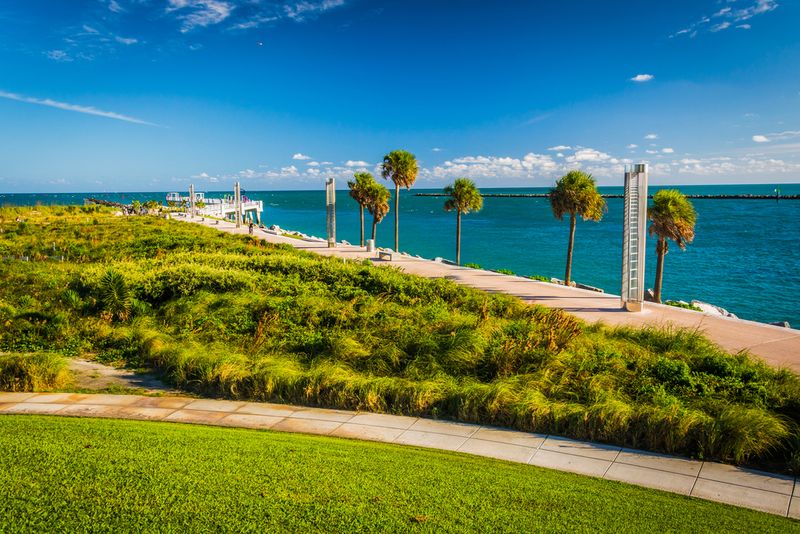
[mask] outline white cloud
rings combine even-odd
[[[306,163],[307,166],[312,167],[316,167],[320,166],[320,163],[315,161],[310,161]]]
[[[93,34],[97,34],[100,32],[94,28],[84,24],[82,27],[82,28],[86,33]]]
[[[638,148],[638,145],[632,143],[626,146],[628,147],[625,148],[632,149],[630,150]]]
[[[301,161],[305,160],[309,160],[313,159],[309,156],[301,153],[295,153],[292,157],[293,160],[301,160]]]
[[[550,155],[538,154],[530,152],[521,158],[489,156],[467,156],[447,161],[431,169],[425,169],[423,173],[433,179],[447,179],[463,177],[487,179],[496,178],[521,178],[532,177],[557,171],[560,167]]]
[[[115,13],[120,13],[125,11],[119,3],[115,0],[109,0],[108,5],[109,10]]]
[[[649,133],[644,136],[644,139],[651,140],[658,139],[658,134],[653,133]]]
[[[566,161],[571,163],[578,162],[600,162],[614,160],[609,154],[590,148],[583,148],[576,151],[573,155],[566,158]]]
[[[580,147],[559,160],[557,156],[530,152],[520,157],[481,155],[455,158],[433,167],[420,167],[419,183],[437,187],[458,177],[469,177],[484,185],[546,185],[570,170],[581,169],[608,183],[617,183],[624,172],[624,165],[632,163],[631,159],[618,157],[613,154],[589,147]],[[731,177],[783,175],[792,176],[800,172],[800,162],[796,151],[787,153],[789,160],[762,153],[742,156],[687,157],[675,158],[672,153],[657,149],[648,151],[651,155],[641,161],[650,164],[651,176],[666,183],[684,183],[687,177],[715,176],[718,180]],[[285,185],[306,185],[310,188],[321,187],[324,178],[331,177],[338,181],[350,179],[354,169],[346,164],[325,167],[319,166],[304,166],[302,170],[294,166],[283,167],[274,169],[264,168],[258,171],[247,169],[223,177],[230,180],[243,179]]]
[[[244,30],[256,28],[264,24],[275,21],[280,20],[280,17],[275,16],[257,15],[252,18],[236,24],[231,29],[240,30]]]
[[[732,13],[734,22],[740,22],[751,18],[757,15],[769,12],[774,10],[779,6],[775,0],[757,0],[754,4],[749,7],[737,10]]]
[[[780,141],[800,137],[800,130],[796,131],[786,131],[780,132],[768,133],[764,135],[756,135],[752,136],[752,140],[758,143],[764,143],[772,141]]]
[[[219,182],[219,178],[216,176],[212,176],[205,172],[201,172],[200,174],[194,175],[191,176],[192,179],[208,181],[208,182],[215,183]]]
[[[114,38],[116,42],[127,45],[130,45],[138,43],[138,39],[132,38],[126,38],[118,36],[115,36]]]
[[[65,62],[70,62],[74,60],[65,50],[55,50],[51,50],[44,53],[49,58],[56,61]]]
[[[648,74],[638,74],[633,77],[629,79],[635,82],[642,83],[650,81],[654,79],[654,75]]]
[[[571,148],[570,146],[564,145],[556,145],[558,146],[553,146],[546,149],[549,151],[559,151],[570,150]]]
[[[778,4],[776,0],[751,0],[751,4],[747,7],[736,9],[729,7],[722,8],[710,16],[705,16],[696,22],[685,28],[678,31],[670,36],[670,38],[687,35],[691,38],[695,37],[700,31],[707,31],[715,33],[725,30],[731,27],[735,24],[737,28],[746,30],[751,28],[751,24],[736,24],[741,22],[746,21],[758,15],[770,12],[778,8]]]
[[[365,161],[357,160],[359,161],[349,160],[345,163],[345,166],[350,167],[369,167],[370,164]]]
[[[435,147],[430,150],[433,152],[441,152],[443,148]]]
[[[664,153],[670,154],[674,153],[674,149],[672,148],[666,147],[668,148],[663,148],[662,151]]]
[[[320,2],[312,2],[303,0],[292,5],[285,5],[284,9],[286,16],[290,19],[301,22],[307,18],[312,17],[334,8],[344,5],[344,0],[324,0]]]
[[[91,106],[83,106],[56,101],[49,99],[40,99],[17,94],[0,91],[0,98],[33,104],[51,107],[64,110],[114,119],[137,124],[155,126],[159,125],[130,116],[108,111],[100,110]]]
[[[658,154],[658,151],[656,150],[649,150],[649,149],[645,151],[647,152],[645,153],[650,154]]]
[[[178,12],[178,18],[182,21],[181,32],[186,33],[195,29],[217,24],[228,18],[235,6],[223,0],[168,0],[167,13]]]

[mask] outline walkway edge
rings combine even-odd
[[[313,408],[289,405],[177,397],[150,397],[130,395],[50,393],[0,393],[0,415],[29,414],[175,422],[325,435],[337,437],[423,447],[487,457],[602,478],[757,510],[800,520],[800,486],[793,477],[607,445],[487,426],[404,416]]]

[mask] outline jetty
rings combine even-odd
[[[785,200],[800,200],[800,195],[764,195],[742,194],[731,195],[719,194],[702,195],[698,194],[686,194],[685,196],[690,199],[729,200],[774,200],[778,201]],[[549,193],[481,193],[481,197],[488,198],[494,197],[501,198],[549,198]],[[449,196],[444,193],[415,193],[414,196],[423,197],[442,197]],[[601,194],[600,196],[604,198],[624,198],[624,194]],[[648,195],[648,198],[653,198],[653,195]]]

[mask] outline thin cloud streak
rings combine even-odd
[[[84,106],[66,103],[48,99],[40,99],[3,91],[0,91],[0,98],[21,102],[51,107],[59,109],[108,118],[137,124],[160,127],[160,125],[133,117],[113,112],[101,110],[90,106]]]

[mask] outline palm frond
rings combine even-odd
[[[382,177],[385,179],[391,179],[396,185],[401,187],[410,188],[416,180],[418,173],[418,166],[416,158],[412,153],[404,150],[395,150],[385,156],[381,167]]]
[[[467,214],[473,211],[481,211],[483,204],[483,199],[478,189],[473,181],[466,178],[457,178],[453,184],[449,185],[444,188],[444,193],[449,196],[444,205],[445,211],[457,211],[463,214]]]
[[[569,172],[557,181],[554,188],[549,192],[549,199],[554,216],[560,220],[567,214],[580,216],[585,220],[600,221],[607,210],[607,204],[597,190],[595,180],[590,174],[575,170]]]
[[[652,222],[648,230],[650,235],[656,235],[675,242],[683,251],[687,244],[694,240],[694,228],[697,216],[692,203],[677,189],[665,189],[657,192],[653,198],[653,204],[648,210],[648,219]]]

